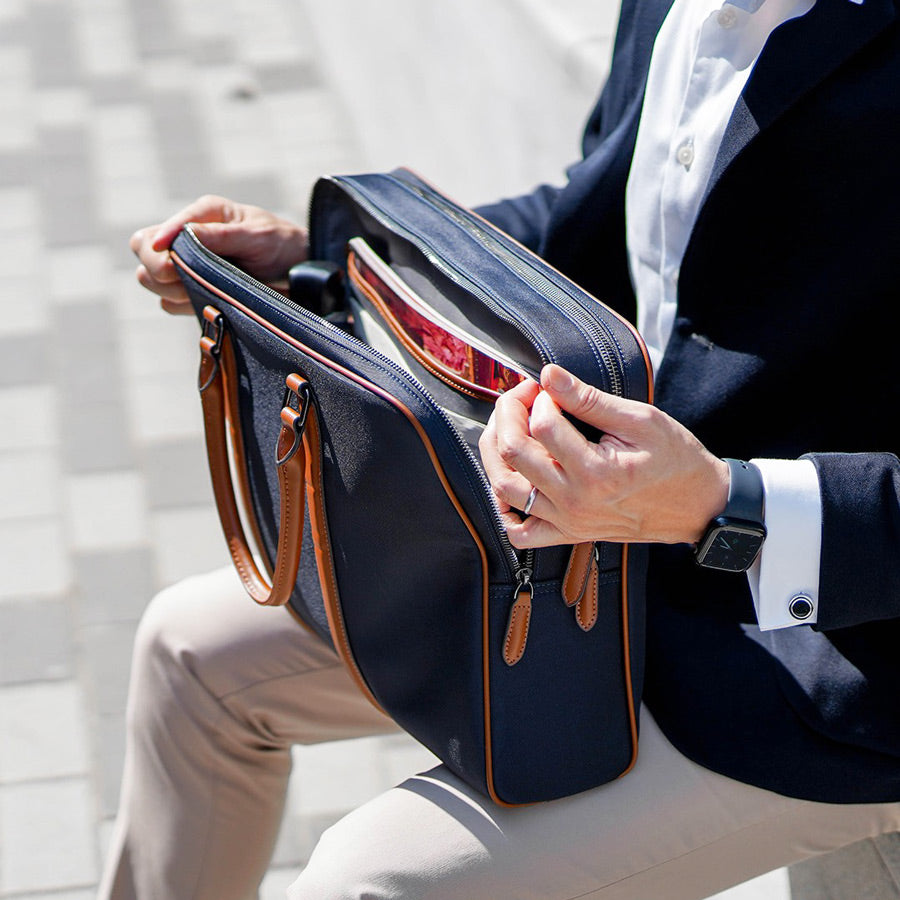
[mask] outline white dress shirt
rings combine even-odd
[[[768,36],[779,24],[809,12],[816,0],[675,0],[656,38],[650,65],[646,92],[626,194],[626,234],[630,269],[638,306],[638,325],[655,368],[659,368],[676,316],[679,269],[728,120]],[[809,460],[752,460],[762,471],[765,489],[765,522],[768,534],[761,553],[748,574],[760,628],[765,630],[816,621],[817,613],[822,510],[817,472]],[[801,619],[796,614],[812,608],[811,614]]]

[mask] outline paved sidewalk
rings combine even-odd
[[[118,797],[130,648],[137,620],[154,591],[186,575],[224,564],[226,557],[208,487],[195,391],[196,324],[163,316],[135,282],[126,239],[136,227],[158,220],[203,191],[221,193],[302,217],[308,188],[319,173],[411,163],[466,200],[524,188],[540,176],[555,176],[577,151],[577,129],[605,65],[616,4],[578,0],[464,0],[452,10],[411,0],[385,0],[377,5],[338,0],[3,0],[0,4],[0,524],[0,879],[2,900],[87,900],[94,892]],[[394,737],[298,750],[308,781],[293,780],[281,841],[262,896],[279,898],[323,828],[347,810],[431,761],[429,755],[406,738]],[[780,872],[727,897],[787,897]],[[354,11],[357,28],[341,28],[341,16]],[[442,60],[427,76],[420,76],[424,59]],[[483,97],[486,82],[500,86],[493,97]],[[396,89],[396,101],[386,108],[384,91]]]

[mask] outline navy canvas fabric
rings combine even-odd
[[[771,37],[733,113],[682,265],[674,333],[657,377],[657,404],[688,426],[717,456],[796,458],[810,453],[822,483],[823,531],[819,624],[764,634],[757,629],[746,579],[696,568],[687,547],[658,547],[651,550],[645,701],[672,742],[699,763],[744,781],[794,796],[837,802],[900,800],[900,465],[896,459],[900,393],[896,344],[900,328],[900,20],[894,0],[818,0],[810,14],[782,25]],[[653,41],[672,0],[624,0],[610,76],[586,129],[583,160],[572,167],[565,187],[548,187],[480,210],[602,299],[629,316],[635,315],[624,241],[624,195]]]

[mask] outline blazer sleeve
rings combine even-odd
[[[814,453],[808,455],[817,469],[822,497],[822,547],[820,571],[819,609],[817,629],[824,631],[851,626],[869,621],[900,618],[900,460],[891,453]]]

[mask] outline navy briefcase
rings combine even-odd
[[[233,560],[249,594],[262,605],[288,604],[295,617],[332,645],[365,695],[467,782],[499,803],[513,805],[558,798],[597,786],[629,771],[636,757],[643,667],[645,548],[602,543],[516,552],[505,534],[475,446],[497,396],[552,360],[605,391],[651,403],[652,377],[644,346],[632,326],[498,229],[451,201],[406,169],[390,173],[323,178],[313,192],[310,224],[311,260],[293,273],[295,289],[290,299],[206,250],[186,226],[171,249],[201,324],[200,386],[214,494]]]

